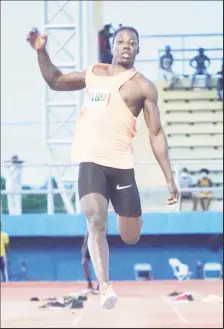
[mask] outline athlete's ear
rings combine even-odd
[[[140,50],[139,46],[137,49],[137,56],[139,54]]]

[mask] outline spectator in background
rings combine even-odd
[[[14,280],[19,281],[36,281],[38,280],[37,277],[33,276],[30,275],[30,272],[28,264],[24,261],[23,260],[20,264],[20,267],[18,273],[16,273],[15,277],[14,275]]]
[[[21,261],[20,268],[20,272],[18,274],[17,280],[20,281],[26,281],[30,280],[28,278],[28,265],[23,261],[22,263]]]
[[[217,81],[217,96],[218,100],[222,101],[223,99],[223,65],[222,63],[221,71],[220,71],[216,73],[220,75],[220,76]]]
[[[199,181],[198,179],[197,186],[203,188],[208,187],[212,187],[212,180],[208,177],[209,173],[209,170],[205,168],[204,168],[200,170],[201,179],[200,177]],[[209,208],[212,200],[212,192],[205,191],[201,191],[203,192],[200,192],[200,201],[203,211],[208,211]]]
[[[9,174],[6,181],[6,187],[8,203],[8,210],[10,215],[20,215],[22,212],[22,197],[21,193],[22,185],[22,165],[24,161],[20,160],[17,155],[15,155],[9,160],[4,162],[8,164],[9,172]]]
[[[180,186],[180,189],[194,187],[192,179],[187,168],[183,168],[181,173],[179,182]],[[182,205],[184,200],[192,200],[193,204],[193,211],[196,211],[197,207],[197,198],[195,194],[191,192],[184,191],[182,192],[181,190],[180,195],[180,210],[182,210]]]
[[[205,77],[205,87],[208,88],[209,88],[209,80],[210,76],[207,71],[207,70],[210,65],[210,59],[204,54],[205,50],[203,48],[199,48],[198,51],[198,55],[191,59],[190,64],[190,66],[196,70],[194,74],[193,74],[191,87],[193,88],[195,84],[197,74],[198,75],[204,75]],[[195,64],[197,65],[194,65]]]
[[[86,233],[84,238],[83,243],[81,250],[82,258],[82,264],[85,277],[85,278],[87,282],[87,289],[88,291],[93,293],[97,293],[99,289],[99,285],[97,285],[96,290],[93,286],[90,271],[89,264],[91,260],[88,248],[88,233]]]
[[[1,227],[0,248],[0,264],[1,276],[1,280],[5,281],[5,282],[9,281],[8,272],[7,259],[7,255],[9,243],[9,237],[7,233],[3,231],[2,232],[2,227]]]
[[[173,56],[171,52],[171,48],[170,46],[166,46],[165,49],[165,54],[161,56],[160,61],[160,70],[163,77],[167,82],[168,80],[168,88],[172,88],[177,80],[176,74],[174,72],[172,68],[173,63],[174,61]]]
[[[99,30],[98,37],[99,55],[99,59],[101,63],[110,64],[112,63],[112,57],[111,48],[110,39],[113,35],[114,34],[110,32],[112,25],[110,24],[108,24],[104,26],[104,27],[100,32]]]
[[[201,279],[199,280],[203,279],[203,264],[199,259],[196,263],[196,279]]]

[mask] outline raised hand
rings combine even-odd
[[[167,183],[167,186],[170,194],[170,198],[167,200],[167,204],[170,205],[177,203],[179,199],[179,195],[178,190],[174,181],[169,182],[171,183]]]
[[[27,37],[27,41],[30,43],[31,47],[37,51],[45,49],[47,42],[47,33],[46,33],[43,35],[42,36],[36,28],[33,28],[29,33]]]

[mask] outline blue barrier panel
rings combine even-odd
[[[162,234],[169,234],[173,235],[178,234],[223,234],[223,212],[184,212],[182,213],[145,213],[143,216],[143,220],[142,234],[151,235]],[[31,215],[12,216],[6,215],[2,215],[2,219],[3,229],[11,236],[19,237],[24,236],[28,237],[35,236],[46,236],[59,237],[80,236],[84,235],[86,228],[85,219],[83,215],[67,215],[63,214],[59,215],[51,215],[29,214]],[[119,233],[117,228],[116,217],[115,213],[110,213],[108,217],[108,235],[118,235]]]
[[[148,235],[142,236],[139,242],[135,245],[127,245],[121,240],[119,236],[109,236],[108,240],[110,249],[110,280],[134,280],[134,265],[137,263],[150,263],[152,267],[152,272],[154,280],[174,279],[173,273],[168,261],[170,257],[176,257],[189,266],[193,278],[199,278],[203,275],[197,265],[199,261],[203,264],[206,262],[218,262],[222,263],[223,255],[222,240],[220,236],[213,236],[201,235],[164,235],[152,236]],[[8,256],[10,261],[9,268],[10,280],[44,280],[48,281],[55,280],[63,281],[84,280],[84,274],[81,262],[81,246],[83,241],[83,237],[12,237],[10,240],[10,246]],[[21,262],[26,262],[28,270],[25,276],[21,269]],[[91,275],[94,277],[93,270]]]

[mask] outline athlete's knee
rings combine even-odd
[[[89,239],[90,237],[90,235],[94,233],[95,234],[106,234],[106,229],[107,231],[106,224],[106,219],[98,214],[94,214],[91,216],[86,217],[87,221],[87,227],[89,235]]]
[[[107,208],[108,204],[106,199],[102,196],[97,194],[89,194],[84,197],[80,200],[81,204],[82,210],[86,218],[87,223],[87,227],[89,234],[94,233],[104,233],[106,232],[106,228],[107,222],[106,224],[107,214]]]
[[[129,235],[129,234],[120,233],[121,239],[127,244],[135,244],[139,241],[140,237],[140,234]]]
[[[107,225],[105,215],[100,212],[93,209],[89,209],[89,211],[85,214],[86,216],[87,229],[89,234],[88,240],[92,235],[93,233],[96,238],[96,235],[102,236],[100,235],[106,235]]]
[[[123,241],[128,244],[135,244],[139,241],[141,232],[142,222],[142,218],[140,217],[130,217],[132,218],[120,216],[118,218],[118,223],[119,227],[120,235]]]

